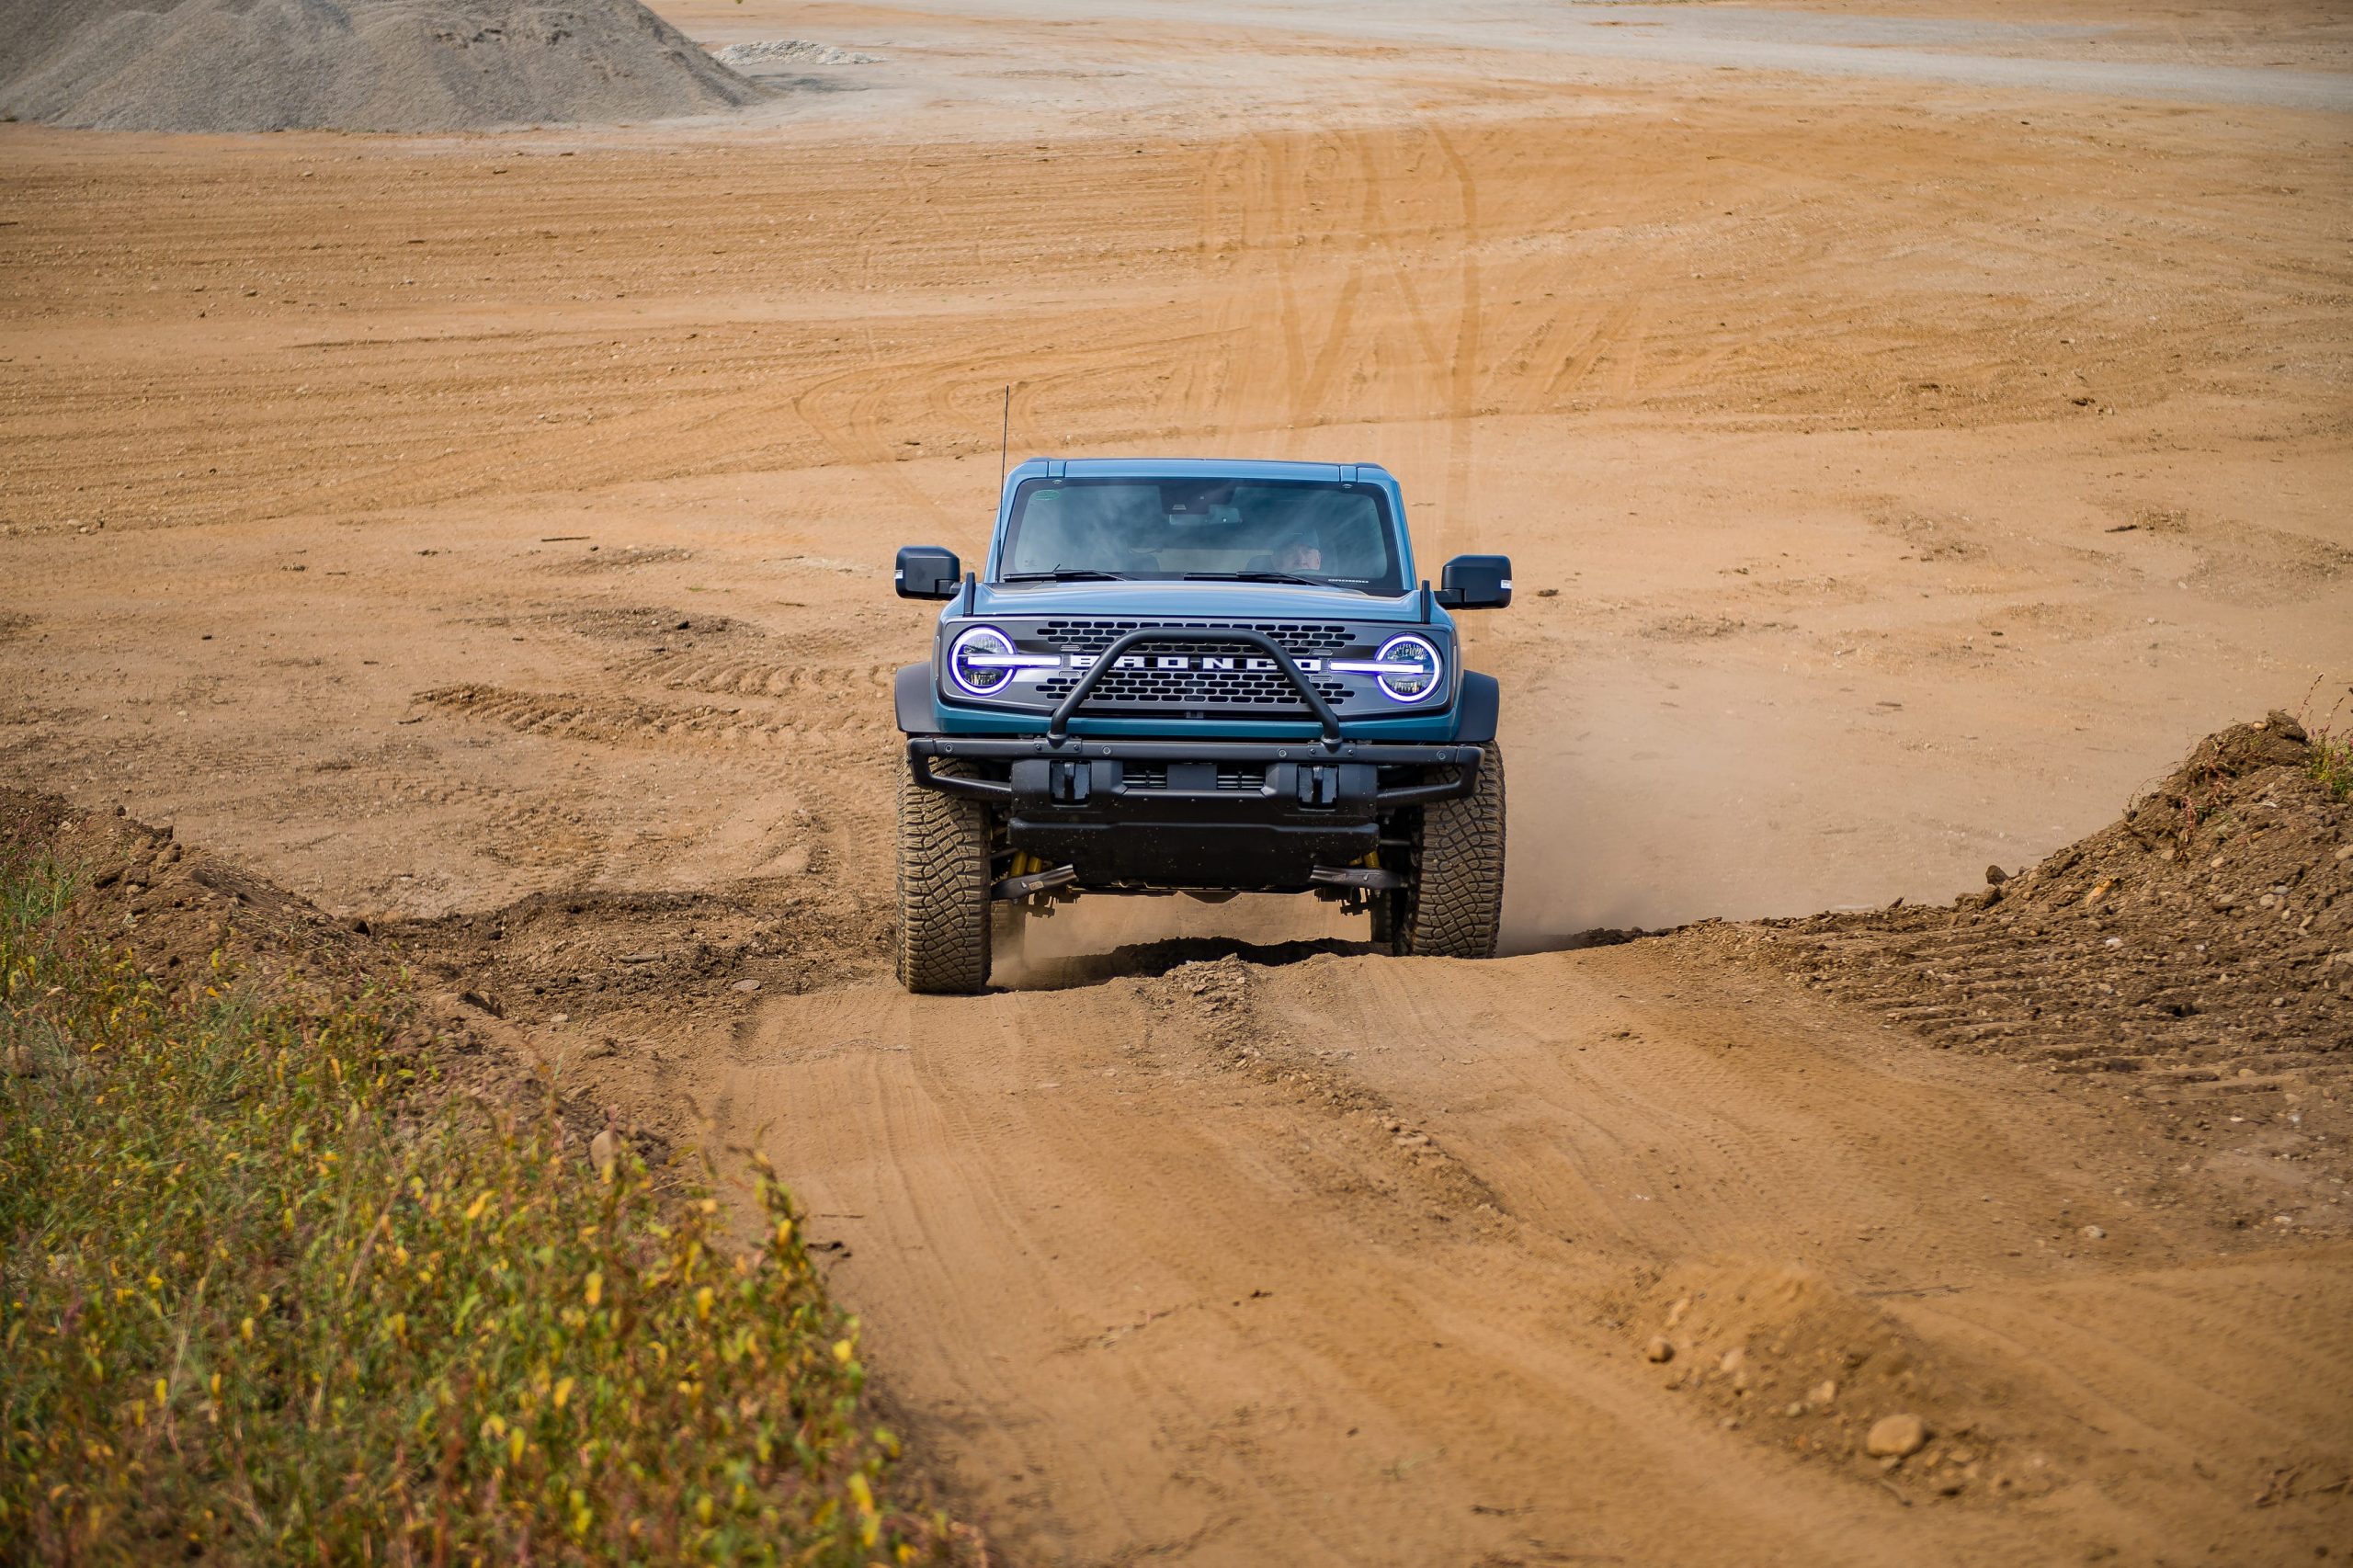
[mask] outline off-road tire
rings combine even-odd
[[[1400,893],[1391,947],[1398,955],[1467,958],[1492,958],[1498,939],[1504,882],[1506,837],[1504,767],[1499,746],[1486,744],[1471,793],[1425,805],[1415,840],[1411,881]]]
[[[989,809],[980,801],[922,786],[915,781],[911,766],[901,768],[898,799],[898,885],[900,914],[896,972],[908,991],[927,994],[971,994],[984,988],[991,971],[991,824]],[[961,764],[933,762],[934,773],[953,777]]]

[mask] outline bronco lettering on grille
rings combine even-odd
[[[1113,665],[1118,669],[1144,669],[1176,671],[1243,671],[1272,673],[1279,669],[1275,660],[1260,655],[1131,654],[1121,656]],[[1081,671],[1091,669],[1097,662],[1097,655],[1078,653],[1065,655],[1068,667]],[[1322,671],[1323,660],[1305,656],[1292,661],[1302,672],[1314,673]]]

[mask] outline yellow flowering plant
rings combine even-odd
[[[755,1159],[745,1199],[761,1221],[756,1246],[732,1246],[710,1171],[661,1181],[630,1153],[599,1173],[549,1106],[523,1115],[437,1090],[430,1052],[394,1047],[412,1014],[397,988],[323,998],[267,994],[218,960],[211,983],[165,993],[130,960],[76,936],[67,871],[23,854],[0,858],[0,1561],[150,1562],[173,1553],[240,1561],[713,1562],[842,1565],[965,1561],[969,1532],[894,1502],[898,1441],[874,1424],[852,1323],[829,1302],[775,1173]]]

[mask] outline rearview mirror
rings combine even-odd
[[[951,551],[937,547],[904,547],[897,551],[893,580],[898,597],[915,599],[948,599],[953,597],[961,585],[961,571],[959,558]]]
[[[1461,555],[1448,562],[1442,571],[1441,586],[1435,596],[1437,603],[1450,608],[1473,609],[1508,607],[1512,593],[1512,577],[1509,558],[1498,555]]]

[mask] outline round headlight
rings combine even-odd
[[[1444,664],[1434,644],[1420,636],[1408,634],[1392,639],[1380,648],[1376,661],[1384,667],[1377,678],[1381,688],[1392,699],[1410,702],[1423,699],[1440,685]]]
[[[1009,638],[994,627],[974,626],[960,633],[950,644],[947,661],[949,676],[958,688],[975,696],[988,696],[1000,690],[1012,679],[1014,647]]]

